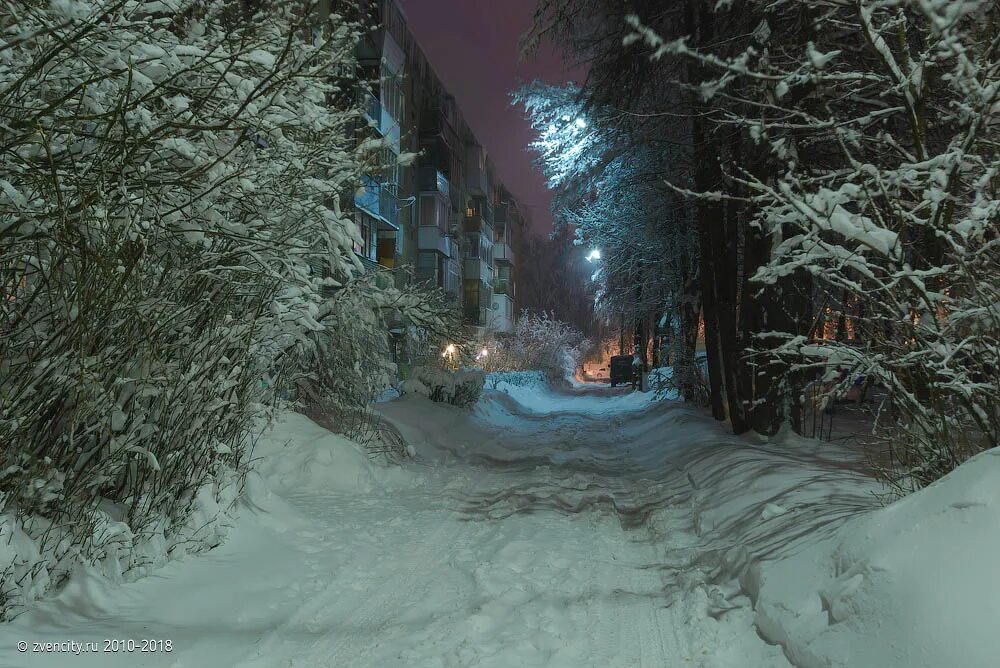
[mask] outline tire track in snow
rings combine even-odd
[[[458,509],[445,510],[430,532],[412,532],[419,541],[419,547],[407,555],[406,568],[393,572],[391,579],[370,578],[369,582],[376,586],[373,592],[365,598],[362,606],[348,613],[350,626],[359,630],[343,634],[328,628],[324,636],[314,639],[307,647],[294,640],[290,653],[298,657],[280,665],[289,668],[353,667],[364,665],[363,659],[371,655],[373,641],[377,646],[380,635],[404,612],[420,602],[435,585],[434,581],[422,575],[432,571],[434,566],[446,563],[460,535],[471,530],[473,526],[463,521]],[[276,656],[287,656],[289,652],[274,652],[277,646],[290,644],[287,638],[296,636],[296,628],[318,626],[316,620],[324,609],[336,608],[340,597],[340,581],[332,578],[321,591],[314,592],[306,602],[280,626],[258,641],[255,656],[246,666],[271,666],[269,659]],[[468,478],[467,485],[473,489],[478,488],[487,475],[483,469],[472,469],[476,472]],[[292,497],[291,502],[314,504],[324,497],[306,494]],[[331,503],[323,509],[337,513],[337,503]],[[333,525],[328,525],[332,534],[336,535]]]
[[[358,608],[348,609],[340,594],[345,580],[335,579],[310,594],[300,609],[263,639],[254,668],[355,668],[409,666],[544,666],[582,668],[660,668],[664,666],[712,666],[711,645],[719,636],[708,615],[696,573],[686,573],[684,554],[691,549],[691,509],[676,505],[673,486],[660,476],[667,470],[663,462],[637,459],[629,441],[634,437],[627,418],[612,411],[605,415],[565,412],[546,416],[534,416],[519,423],[501,437],[447,450],[454,456],[440,467],[441,480],[459,471],[461,483],[421,489],[418,514],[398,497],[380,501],[362,520],[398,511],[406,523],[406,542],[388,541],[409,548],[405,555],[390,555],[386,562],[400,567],[390,572],[380,561],[359,571],[368,589]],[[457,609],[442,611],[440,603],[454,604],[453,596],[439,594],[455,576],[441,566],[473,577],[472,597],[460,596]],[[313,511],[337,513],[336,505],[312,497]],[[507,585],[522,592],[523,598],[508,609]],[[566,568],[566,584],[556,576],[567,557],[578,560]],[[525,545],[525,554],[508,559],[513,544]],[[313,635],[296,645],[302,628],[313,629]],[[454,562],[455,553],[468,553],[461,566]],[[685,572],[672,573],[665,565],[675,564]]]

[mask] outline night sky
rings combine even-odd
[[[551,230],[550,195],[528,149],[532,136],[531,130],[520,109],[511,106],[509,93],[522,82],[541,79],[554,83],[583,79],[582,70],[567,67],[553,47],[543,48],[533,60],[521,61],[518,48],[520,37],[530,26],[536,0],[397,0],[406,15],[410,29],[423,49],[438,76],[457,100],[467,122],[493,159],[501,179],[520,201],[530,206],[536,231],[545,232]]]

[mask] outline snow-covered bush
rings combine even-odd
[[[80,561],[96,561],[104,549],[102,508],[114,507],[113,520],[128,526],[131,544],[160,535],[168,546],[202,506],[206,493],[228,476],[240,480],[248,465],[254,434],[269,418],[276,391],[325,374],[339,381],[322,386],[353,401],[381,386],[390,367],[385,342],[375,344],[383,310],[398,309],[422,316],[423,297],[369,286],[371,297],[349,287],[363,271],[352,250],[358,229],[338,208],[339,196],[353,191],[361,170],[352,132],[358,112],[330,104],[346,96],[329,72],[352,63],[358,30],[336,14],[323,18],[314,3],[256,2],[256,16],[240,15],[235,3],[212,0],[63,0],[47,3],[0,0],[0,325],[0,513],[33,540],[38,553],[30,569],[42,590]],[[0,563],[3,596],[16,600],[6,563]]]
[[[562,378],[574,372],[590,345],[581,332],[570,325],[555,319],[550,314],[523,312],[512,335],[496,338],[480,346],[487,353],[476,359],[476,364],[488,373],[511,371],[540,370],[551,378]]]
[[[322,427],[335,434],[340,434],[361,447],[374,459],[386,462],[397,462],[411,454],[405,439],[398,429],[380,415],[369,408],[344,407],[328,402],[307,402],[301,412]]]
[[[329,316],[323,319],[323,329],[308,336],[316,345],[303,347],[300,351],[301,358],[296,366],[306,373],[296,381],[299,398],[305,401],[319,396],[340,406],[359,408],[366,405],[383,390],[392,385],[395,375],[395,366],[392,362],[384,316],[366,283],[354,284],[339,292],[329,303]]]
[[[536,385],[545,385],[546,377],[543,372],[535,370],[528,370],[518,371],[507,370],[491,372],[486,375],[486,381],[491,389],[497,389],[500,383],[506,383],[513,386],[522,387],[526,387]]]
[[[478,401],[485,383],[486,375],[479,369],[466,369],[455,371],[439,368],[420,366],[413,369],[411,378],[403,382],[400,387],[401,394],[415,394],[427,397],[433,401],[464,407],[473,405]]]

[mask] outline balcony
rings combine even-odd
[[[419,170],[419,188],[422,193],[430,193],[434,192],[439,193],[450,199],[450,184],[442,172],[432,168],[424,167]]]
[[[494,283],[494,294],[499,295],[504,295],[512,298],[514,295],[514,284],[512,280],[503,278],[497,278]]]
[[[445,292],[457,300],[460,297],[462,285],[458,262],[454,260],[448,259],[442,263],[443,284],[442,286]]]
[[[486,234],[488,238],[492,240],[495,235],[493,227],[493,211],[492,207],[483,205],[481,201],[466,210],[466,214],[464,220],[464,231],[467,233],[481,233]]]
[[[361,194],[356,194],[354,202],[356,207],[367,212],[380,221],[380,229],[393,230],[398,229],[398,204],[395,194],[385,185],[368,176],[362,178],[363,188]]]
[[[488,285],[492,286],[494,282],[493,268],[490,263],[479,258],[465,258],[463,265],[463,278],[467,280],[472,279],[477,279]]]
[[[513,265],[514,263],[514,257],[511,247],[505,242],[497,242],[493,244],[494,257],[495,263]]]
[[[424,251],[435,251],[447,257],[453,257],[455,253],[454,243],[452,238],[444,233],[436,226],[423,226],[418,228],[418,249]]]
[[[385,289],[395,287],[395,281],[392,273],[378,263],[360,254],[356,254],[364,268],[366,275],[371,276],[375,286],[381,289]]]
[[[495,331],[503,333],[509,333],[513,332],[515,324],[514,319],[514,314],[513,301],[509,295],[497,294],[495,292],[493,300],[493,309],[491,326]]]
[[[509,203],[498,203],[495,208],[494,220],[495,226],[499,229],[505,227],[507,222],[509,221]]]
[[[381,131],[381,119],[382,113],[381,104],[378,98],[369,91],[363,88],[359,90],[359,104],[363,118],[367,121],[369,125]]]

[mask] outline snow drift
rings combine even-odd
[[[274,428],[258,444],[255,453],[260,459],[256,469],[268,486],[276,491],[325,492],[364,492],[372,490],[375,481],[374,468],[366,452],[357,444],[318,425],[308,418],[297,413],[287,412],[281,415]]]
[[[1000,617],[1000,573],[995,562],[1000,546],[1000,449],[979,454],[939,481],[888,506],[851,520],[831,537],[812,536],[812,545],[778,561],[761,563],[753,592],[758,596],[757,623],[765,637],[783,643],[795,663],[806,668],[860,666],[912,668],[951,666],[983,667],[996,665],[1000,650],[995,624]]]

